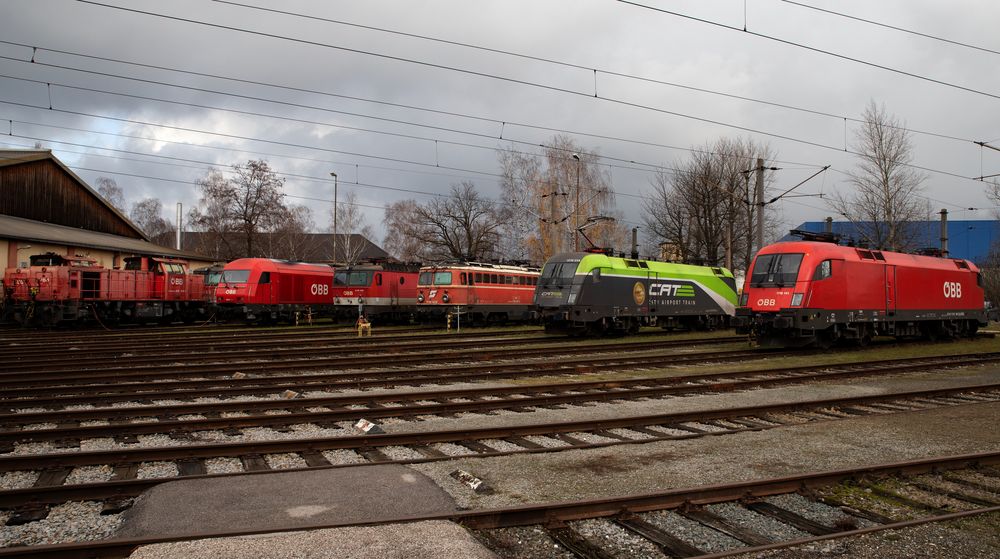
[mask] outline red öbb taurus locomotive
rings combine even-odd
[[[834,242],[793,241],[773,244],[760,250],[751,266],[736,314],[737,332],[755,336],[762,345],[790,346],[817,345],[824,347],[838,340],[848,340],[864,346],[876,335],[935,338],[971,335],[986,324],[983,289],[978,267],[966,260],[907,254],[838,245]]]
[[[533,312],[533,295],[540,273],[537,268],[473,263],[451,265],[427,266],[420,269],[417,298],[417,309],[419,314],[430,317],[439,317],[451,312],[458,312],[463,320],[486,322],[521,321],[531,320]]]
[[[330,266],[259,258],[246,258],[233,261],[225,265],[215,292],[216,303],[222,316],[228,318],[240,318],[250,322],[270,323],[280,320],[295,321],[296,313],[314,315],[331,315],[333,310],[332,293],[334,271]]]
[[[354,320],[362,313],[372,322],[405,322],[410,320],[415,311],[417,300],[417,284],[419,269],[419,264],[371,263],[335,269],[332,293],[336,317]]]
[[[207,305],[203,276],[190,274],[184,260],[139,256],[126,258],[124,269],[108,269],[98,265],[94,259],[82,256],[66,256],[49,253],[31,256],[29,268],[10,268],[5,271],[4,291],[8,314],[17,322],[30,325],[52,326],[70,322],[94,320],[104,323],[135,322],[151,320],[167,323],[180,319],[189,322],[204,316]]]

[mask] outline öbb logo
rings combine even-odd
[[[957,282],[944,282],[943,287],[943,294],[945,298],[962,298],[962,285]]]
[[[329,286],[324,284],[312,284],[310,288],[311,295],[327,295],[329,292]]]

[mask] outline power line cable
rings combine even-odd
[[[758,32],[748,30],[718,22],[644,4],[629,0],[616,0],[621,3],[709,25],[743,33],[780,43],[875,68],[929,82],[948,87],[1000,100],[1000,95],[995,94],[967,87],[907,71],[848,56]],[[94,3],[87,0],[77,0],[81,2]]]
[[[1000,55],[1000,51],[990,49],[925,33],[912,30],[843,13],[791,0],[780,0],[780,1],[797,6],[865,23],[872,25],[943,42],[988,53]]]

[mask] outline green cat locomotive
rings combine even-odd
[[[641,326],[658,326],[668,329],[709,329],[717,327],[728,327],[735,310],[737,296],[734,277],[730,271],[723,268],[614,257],[598,253],[573,252],[558,254],[549,259],[545,264],[534,295],[534,305],[548,333],[636,333]]]

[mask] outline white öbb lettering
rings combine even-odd
[[[176,286],[180,286],[184,285],[184,281],[183,278],[177,277],[173,277],[171,278],[170,279],[170,284]]]
[[[957,282],[944,282],[943,287],[943,294],[945,298],[962,298],[962,285]]]
[[[327,295],[329,292],[329,286],[324,284],[312,284],[310,288],[311,295]]]
[[[761,307],[768,306],[776,306],[776,300],[774,299],[758,299],[757,304],[757,306]]]
[[[237,291],[235,290],[237,289],[225,289],[225,295],[235,295]]]

